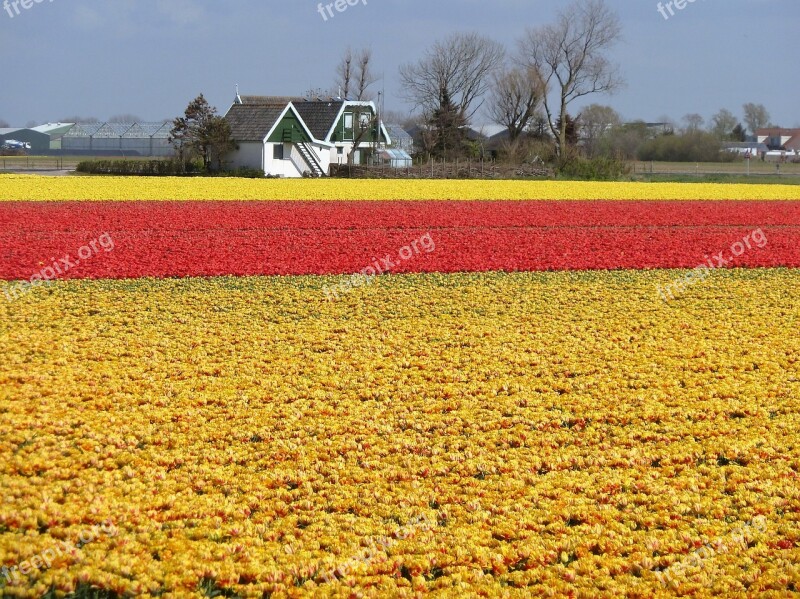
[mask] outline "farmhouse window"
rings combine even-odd
[[[343,140],[354,140],[354,121],[352,113],[344,113],[344,123]]]

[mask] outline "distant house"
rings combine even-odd
[[[376,108],[373,102],[354,101],[335,99],[310,101],[300,97],[238,96],[224,117],[230,125],[236,148],[226,159],[230,168],[251,168],[263,170],[267,175],[284,177],[327,176],[331,164],[346,164],[348,155],[358,140],[353,162],[357,165],[364,162],[376,143],[381,150],[391,143],[391,137],[383,125],[379,129],[371,125],[375,121]]]
[[[663,135],[669,135],[674,133],[674,128],[673,124],[666,122],[646,122],[645,125],[647,129],[651,134],[656,136]]]
[[[467,139],[474,141],[486,141],[497,136],[507,135],[508,131],[507,127],[498,124],[491,123],[481,125],[471,126],[467,128],[466,135]]]
[[[800,151],[800,129],[774,128],[757,129],[756,136],[758,142],[766,145],[772,151],[787,151],[796,153]]]
[[[763,157],[768,152],[768,148],[765,144],[752,141],[748,142],[726,142],[722,144],[722,150],[724,151],[738,154],[744,157],[749,156],[753,158]]]

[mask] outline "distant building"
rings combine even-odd
[[[768,153],[768,148],[765,144],[752,141],[748,142],[724,142],[722,145],[722,150],[725,151],[738,154],[744,157],[749,156],[753,158],[760,158]]]
[[[50,137],[49,150],[58,150],[62,149],[62,141],[64,136],[74,127],[75,123],[48,123],[35,127],[33,127],[32,130],[46,135]]]
[[[27,150],[30,154],[37,154],[46,153],[52,150],[57,150],[61,148],[62,140],[65,133],[75,125],[71,123],[53,123],[31,128],[14,128],[0,129],[0,146],[10,141],[21,142],[30,146]]]
[[[466,134],[467,139],[474,141],[486,141],[495,137],[504,135],[508,133],[508,129],[503,125],[491,123],[488,124],[478,125],[467,127]]]
[[[379,151],[379,161],[383,164],[395,168],[405,168],[413,166],[413,159],[405,150],[397,148],[387,148]]]
[[[674,126],[672,123],[664,122],[654,122],[634,121],[632,122],[625,123],[625,126],[634,128],[641,127],[645,129],[650,137],[657,137],[663,135],[670,135],[674,133]]]
[[[772,151],[783,151],[800,152],[800,129],[776,128],[764,128],[756,131],[757,141],[766,145]]]
[[[414,154],[414,138],[398,124],[386,124],[385,126],[391,138],[392,142],[391,144],[392,148],[404,150],[408,154]]]
[[[334,98],[326,100],[308,100],[300,97],[252,96],[238,96],[224,117],[230,126],[236,150],[227,157],[230,167],[262,169],[267,175],[283,177],[327,176],[331,164],[346,164],[348,156],[359,136],[358,147],[354,153],[354,164],[365,163],[374,143],[378,142],[381,150],[391,143],[391,138],[385,127],[378,128],[373,125],[377,111],[374,102],[351,101]]]
[[[150,123],[146,122],[134,123],[102,123],[78,124],[71,128],[61,139],[61,146],[64,154],[87,155],[105,155],[151,157],[168,157],[174,155],[174,148],[170,145],[168,140],[172,124],[168,122],[160,122]]]

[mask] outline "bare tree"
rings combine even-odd
[[[372,99],[367,89],[378,80],[373,74],[371,65],[372,61],[372,50],[367,48],[360,50],[354,54],[349,46],[337,67],[337,78],[335,84],[344,98],[359,101]]]
[[[360,148],[362,141],[365,137],[371,141],[377,139],[380,134],[378,115],[373,111],[371,106],[353,106],[353,117],[354,137],[351,148],[347,156],[347,164],[352,165],[354,160],[355,154]]]
[[[720,139],[729,139],[731,136],[733,131],[738,124],[738,119],[734,116],[732,112],[724,108],[723,108],[712,117],[711,132]]]
[[[757,130],[759,129],[768,127],[770,123],[770,115],[766,108],[763,104],[747,103],[743,105],[744,119],[746,125],[751,134],[755,135]]]
[[[405,112],[394,110],[384,110],[381,118],[384,123],[395,124],[399,125],[406,130],[410,129],[416,125],[418,120],[418,116]]]
[[[700,114],[694,113],[689,113],[684,116],[682,120],[686,124],[684,131],[688,133],[692,133],[702,130],[705,120]]]
[[[662,114],[657,120],[665,125],[665,134],[673,134],[677,129],[677,125],[675,120],[670,116],[666,114]]]
[[[0,128],[9,128],[11,127],[9,123],[6,121],[2,119],[0,119]]]
[[[337,97],[337,90],[327,90],[320,88],[307,89],[303,96],[307,101],[326,101]]]
[[[353,77],[353,59],[352,50],[349,46],[337,67],[336,70],[337,77],[335,85],[338,89],[341,96],[346,99],[348,98]]]
[[[541,75],[545,90],[544,105],[551,131],[555,139],[559,156],[567,142],[566,138],[567,110],[570,103],[578,98],[595,93],[612,93],[624,83],[616,67],[604,54],[621,38],[621,25],[618,15],[607,6],[605,0],[575,0],[559,13],[556,23],[528,30],[519,45],[521,63],[533,69]]]
[[[541,77],[530,69],[520,68],[513,68],[494,73],[492,78],[494,83],[493,90],[489,100],[489,116],[497,123],[506,127],[509,133],[509,138],[513,142],[526,130],[534,116],[537,108],[542,100]]]
[[[400,68],[400,75],[404,90],[404,98],[413,104],[415,108],[422,108],[427,115],[432,115],[435,111],[444,109],[441,98],[445,98],[454,105],[465,119],[469,120],[481,106],[481,98],[488,90],[491,84],[490,74],[502,64],[505,53],[502,45],[477,33],[456,33],[427,49],[423,57],[416,63],[403,64]]]
[[[543,112],[537,110],[537,112],[532,119],[529,133],[531,137],[540,140],[547,140],[551,139],[550,125],[546,116]]]
[[[620,126],[622,121],[620,115],[611,107],[598,104],[592,104],[583,109],[578,118],[580,124],[581,134],[584,141],[586,151],[590,155],[594,155],[598,148],[599,142],[605,138],[614,127]]]

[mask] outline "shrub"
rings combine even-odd
[[[243,167],[235,170],[205,172],[200,161],[184,164],[175,158],[170,160],[102,160],[84,161],[79,163],[76,169],[80,173],[91,174],[128,176],[173,176],[196,175],[251,178],[265,178],[263,170]]]
[[[121,160],[97,160],[80,162],[75,169],[80,173],[93,174],[116,175],[128,176],[132,175],[141,176],[171,176],[191,174],[196,174],[203,169],[195,163],[184,164],[177,160],[134,160],[125,159]]]
[[[639,160],[648,161],[691,162],[709,162],[732,161],[736,156],[721,150],[719,140],[713,135],[701,132],[681,135],[662,136],[645,142],[639,149]]]
[[[242,167],[232,170],[214,171],[206,174],[207,176],[222,177],[226,177],[249,178],[253,179],[262,178],[277,178],[277,175],[267,177],[262,169],[245,167]]]
[[[497,159],[502,162],[509,162],[515,164],[540,164],[552,162],[555,158],[554,144],[550,141],[544,141],[525,137],[521,137],[513,141],[509,140],[505,140],[500,143],[497,149]]]
[[[561,166],[557,169],[559,177],[564,177],[588,180],[617,180],[629,173],[630,168],[626,162],[608,157],[586,158],[578,156],[565,160]]]

